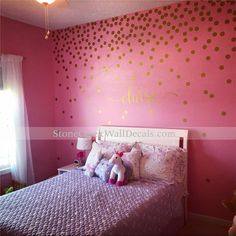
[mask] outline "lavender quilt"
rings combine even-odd
[[[91,178],[84,175],[82,171],[75,170],[52,178],[18,191],[0,197],[0,225],[1,235],[40,235],[44,236],[55,235],[139,235],[165,235],[172,234],[183,224],[183,211],[181,202],[182,192],[180,186],[173,185],[169,185],[161,181],[152,182],[138,181],[134,181],[125,186],[118,187],[104,183],[99,178],[95,177]]]

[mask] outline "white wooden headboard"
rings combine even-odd
[[[187,146],[188,130],[180,129],[174,129],[152,128],[130,127],[107,126],[101,126],[97,128],[96,141],[107,141],[131,143],[134,142],[140,142],[152,144],[157,144],[181,147],[187,150]]]

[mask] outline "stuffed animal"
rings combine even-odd
[[[228,209],[235,215],[233,219],[233,223],[229,230],[228,231],[228,235],[231,236],[236,236],[236,191],[235,189],[233,195],[232,199],[228,200],[223,200],[222,203],[223,206]]]
[[[121,186],[125,184],[127,184],[127,179],[125,179],[125,171],[126,171],[125,167],[121,158],[123,155],[123,153],[121,152],[115,152],[115,153],[111,158],[109,161],[110,163],[114,164],[114,165],[111,171],[109,181],[110,184],[115,184],[115,182],[117,186]],[[116,181],[116,177],[117,175],[117,179]]]

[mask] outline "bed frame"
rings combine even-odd
[[[188,143],[187,141],[188,139],[188,130],[180,129],[169,129],[157,128],[135,127],[130,127],[108,126],[101,126],[97,128],[96,141],[107,141],[127,143],[141,142],[145,143],[166,145],[184,148],[187,152]],[[187,200],[188,196],[187,183],[187,169],[186,169],[184,186],[185,190],[185,195],[183,201],[185,212],[184,217],[185,225],[187,221]],[[186,156],[186,166],[187,164],[187,154]]]

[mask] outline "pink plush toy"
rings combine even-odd
[[[125,184],[127,184],[127,180],[125,178],[125,170],[126,170],[124,166],[121,158],[123,155],[123,153],[116,152],[109,161],[110,163],[114,164],[114,165],[111,171],[109,181],[110,184],[115,184],[115,182],[117,186],[121,186]],[[115,178],[117,174],[117,182]]]

